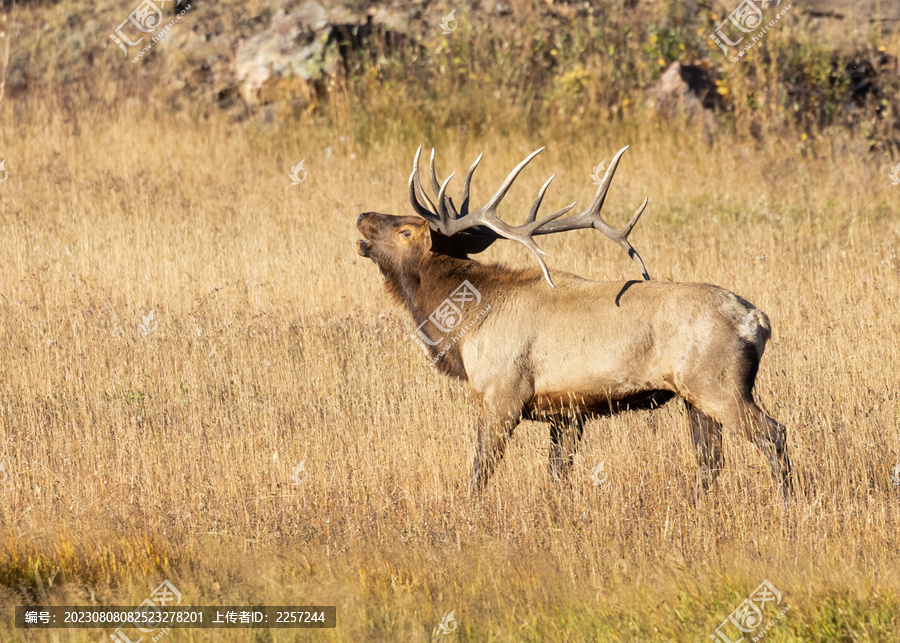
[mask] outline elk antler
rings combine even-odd
[[[617,153],[605,175],[591,205],[582,213],[556,221],[574,207],[575,202],[538,220],[537,214],[547,189],[556,175],[551,176],[541,188],[525,223],[520,226],[511,226],[498,218],[496,210],[522,169],[545,148],[536,150],[515,167],[488,203],[473,212],[469,212],[469,195],[471,178],[483,155],[478,157],[465,176],[461,205],[458,211],[446,191],[453,173],[441,184],[437,178],[433,149],[430,161],[431,184],[437,198],[436,206],[422,188],[419,176],[420,145],[415,156],[413,170],[409,179],[409,197],[414,210],[428,221],[430,228],[441,238],[441,245],[449,254],[464,255],[481,252],[497,239],[507,239],[520,242],[534,254],[548,283],[553,286],[547,267],[541,255],[545,254],[535,242],[532,236],[585,228],[596,228],[623,247],[638,264],[645,279],[650,280],[641,258],[626,239],[647,205],[647,198],[623,230],[617,230],[604,221],[599,214],[619,160],[627,146]]]
[[[536,257],[548,282],[553,285],[546,265],[541,255],[545,254],[535,243],[532,236],[538,228],[568,212],[575,204],[566,207],[536,221],[533,217],[522,226],[511,226],[498,218],[496,214],[497,207],[507,193],[520,172],[544,147],[532,153],[513,170],[487,204],[472,212],[468,211],[469,191],[472,174],[483,156],[477,159],[468,172],[465,179],[461,214],[454,206],[451,199],[446,196],[446,189],[454,174],[451,174],[440,186],[436,176],[433,153],[431,160],[431,172],[432,184],[437,194],[437,207],[430,199],[421,187],[419,172],[420,145],[414,160],[414,168],[409,180],[410,199],[415,211],[426,219],[434,231],[448,238],[467,232],[490,238],[489,244],[462,237],[455,245],[458,253],[481,252],[496,239],[507,239],[517,241],[526,246]],[[536,213],[549,182],[542,189],[532,209]],[[425,207],[419,200],[420,195],[430,207]]]
[[[625,146],[615,156],[606,171],[593,200],[587,209],[580,213],[544,226],[535,234],[549,234],[578,229],[594,228],[600,231],[623,248],[638,266],[645,281],[651,279],[640,256],[628,240],[629,235],[646,207],[649,199],[645,198],[625,227],[620,230],[613,227],[603,220],[600,213],[610,185],[621,157],[629,146]]]

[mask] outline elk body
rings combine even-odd
[[[504,452],[508,440],[523,419],[549,422],[551,440],[548,469],[555,479],[567,477],[587,417],[660,406],[676,396],[685,400],[700,470],[695,492],[709,488],[723,467],[722,426],[740,430],[766,457],[783,494],[790,488],[791,470],[785,442],[785,429],[755,404],[753,390],[758,367],[771,331],[768,316],[737,295],[714,285],[650,281],[643,263],[627,239],[647,203],[646,199],[623,230],[612,229],[599,214],[624,148],[614,157],[592,203],[584,212],[560,219],[574,204],[538,220],[537,212],[550,180],[543,186],[525,225],[513,227],[496,218],[496,208],[523,167],[538,153],[532,154],[515,169],[485,207],[469,212],[469,184],[478,160],[466,175],[460,210],[445,193],[450,177],[440,185],[431,159],[431,181],[438,200],[433,204],[420,185],[418,152],[410,180],[410,198],[417,217],[364,212],[356,223],[364,239],[357,242],[358,253],[376,262],[393,297],[411,312],[419,335],[441,373],[469,381],[482,400],[484,417],[478,428],[476,452],[470,486],[473,491],[483,489]],[[581,228],[597,228],[627,250],[644,274],[644,281],[594,282],[560,271],[549,274],[533,236]],[[500,238],[516,240],[532,250],[542,269],[520,270],[480,263],[468,257]]]

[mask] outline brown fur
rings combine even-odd
[[[469,381],[484,401],[485,419],[479,429],[471,487],[481,490],[502,457],[507,440],[521,419],[538,419],[551,422],[550,470],[555,478],[566,477],[586,416],[657,406],[677,394],[687,402],[700,468],[697,490],[708,488],[722,467],[721,425],[738,428],[764,453],[783,492],[790,488],[791,471],[785,443],[785,429],[756,406],[752,391],[760,360],[771,331],[766,315],[735,294],[713,285],[664,282],[592,282],[567,273],[553,273],[555,288],[549,287],[538,270],[516,270],[432,252],[432,231],[424,219],[367,212],[359,217],[358,228],[366,239],[358,241],[358,253],[373,260],[382,272],[389,293],[410,311],[417,327],[421,326],[436,366],[445,374]],[[440,334],[429,320],[430,315],[466,280],[479,291],[482,301],[465,305],[455,338]]]

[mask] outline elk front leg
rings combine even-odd
[[[553,481],[562,481],[566,480],[571,469],[577,447],[583,435],[584,427],[584,419],[580,416],[559,416],[553,417],[549,420],[551,441],[549,453],[548,471]]]
[[[521,419],[521,412],[490,412],[478,426],[476,452],[473,467],[473,472],[469,487],[471,493],[481,492],[486,486],[490,476],[503,457],[508,439]]]
[[[692,491],[692,504],[696,503],[702,493],[707,491],[713,484],[724,466],[724,456],[722,446],[722,425],[686,401],[685,402],[688,412],[695,451],[699,467],[698,479]]]

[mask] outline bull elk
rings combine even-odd
[[[587,416],[658,407],[677,395],[685,401],[700,471],[693,495],[710,487],[723,467],[722,426],[740,429],[768,460],[782,494],[788,495],[792,479],[784,429],[754,402],[753,389],[761,357],[771,332],[768,316],[736,294],[710,284],[651,281],[643,262],[627,238],[647,205],[646,198],[623,229],[612,228],[599,214],[625,147],[612,160],[589,207],[582,212],[562,218],[575,204],[538,219],[538,210],[553,176],[543,185],[524,224],[514,227],[497,218],[498,206],[521,171],[543,148],[522,160],[483,207],[470,210],[468,190],[481,155],[466,173],[459,209],[446,193],[451,177],[438,181],[432,150],[430,167],[434,201],[423,190],[419,174],[419,147],[409,180],[409,198],[416,217],[367,212],[360,215],[356,224],[365,239],[357,241],[357,253],[372,260],[381,270],[389,293],[410,311],[433,362],[442,373],[469,381],[483,402],[484,417],[479,426],[470,490],[481,491],[503,455],[508,440],[522,419],[548,421],[550,430],[549,473],[558,480],[567,477]],[[533,237],[585,228],[597,229],[625,249],[641,270],[643,281],[594,282],[561,271],[550,274]],[[528,248],[537,259],[541,271],[482,264],[468,257],[486,249],[497,239],[515,240]]]

